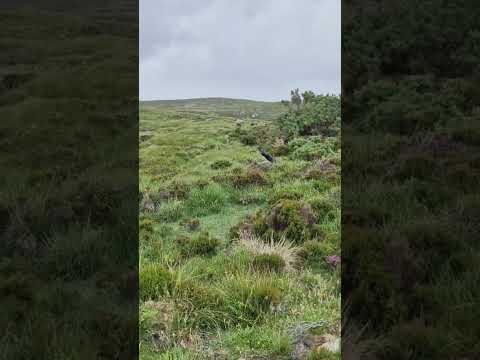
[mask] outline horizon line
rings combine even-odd
[[[284,100],[289,100],[285,98],[277,100],[251,99],[253,98],[243,98],[215,96],[207,96],[206,97],[202,97],[180,98],[175,98],[165,99],[167,98],[159,99],[140,99],[139,97],[139,102],[143,102],[166,101],[178,101],[197,100],[212,99],[235,100],[243,100],[259,102],[269,102],[271,103],[280,102]],[[335,94],[337,93],[323,93],[321,94],[317,94],[315,95],[326,96],[328,95],[333,96],[340,96],[341,94],[342,93]]]

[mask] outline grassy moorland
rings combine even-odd
[[[136,4],[130,0],[109,3],[89,0],[64,3],[56,1],[22,1],[11,5],[30,4],[25,8],[4,8],[4,1],[0,6],[0,30],[3,36],[0,42],[0,174],[0,313],[0,359],[66,359],[133,358],[137,350],[137,330],[138,306],[136,298],[137,250],[137,133],[138,89],[137,70],[138,32]]]
[[[338,261],[340,253],[340,177],[339,98],[306,93],[303,99],[293,94],[291,102],[283,104],[224,99],[197,99],[189,101],[146,102],[140,105],[140,350],[142,359],[339,359],[339,349],[333,349],[340,333],[340,274]],[[272,165],[260,155],[258,145],[276,157]]]

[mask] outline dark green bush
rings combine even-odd
[[[325,138],[324,142],[308,142],[301,146],[297,148],[292,152],[291,157],[295,159],[311,161],[312,160],[319,159],[335,154],[336,148],[336,138]]]
[[[303,136],[325,134],[331,134],[335,128],[339,128],[341,114],[340,97],[332,95],[313,95],[309,96],[307,101],[305,97],[297,103],[292,95],[292,100],[290,110],[284,114],[279,119],[279,126],[287,137],[291,137],[300,135]]]
[[[250,133],[244,133],[246,134],[241,134],[240,137],[239,137],[242,144],[252,146],[257,144],[257,140],[255,135]]]

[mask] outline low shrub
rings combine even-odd
[[[218,160],[214,162],[210,165],[211,168],[216,170],[219,169],[223,169],[228,168],[232,166],[232,164],[230,161],[226,160]]]
[[[200,223],[199,219],[195,218],[190,218],[192,219],[188,219],[184,224],[185,228],[190,231],[197,231],[200,227]]]
[[[334,217],[337,209],[337,205],[333,203],[333,201],[325,197],[317,197],[309,201],[309,203],[317,219],[332,218]]]
[[[293,186],[274,187],[269,193],[268,198],[268,203],[272,205],[277,203],[282,200],[293,200],[297,201],[303,199],[305,195],[305,191],[301,187],[297,187]]]
[[[326,256],[327,256],[327,252],[325,251],[324,247],[321,242],[313,240],[309,240],[304,243],[301,248],[299,252],[299,256],[303,259],[309,261],[316,261],[321,259]]]
[[[263,170],[255,166],[251,165],[243,169],[235,169],[226,179],[236,187],[241,187],[251,185],[263,185],[267,183],[267,179]]]
[[[165,195],[168,191],[171,197],[174,197],[178,199],[185,199],[188,195],[191,189],[191,186],[183,182],[178,180],[174,180],[174,181],[170,183],[166,190]]]
[[[273,237],[277,239],[284,237],[296,243],[302,243],[315,235],[316,227],[314,226],[316,220],[310,205],[302,201],[288,200],[280,200],[270,209],[262,211],[257,214],[253,223],[253,230],[259,236],[268,238]]]
[[[286,265],[285,261],[283,259],[280,255],[276,254],[259,254],[254,256],[252,263],[253,268],[260,271],[269,272],[279,272],[283,271]]]
[[[294,159],[311,161],[312,160],[319,159],[334,155],[337,150],[337,140],[334,138],[323,138],[325,139],[321,142],[308,141],[294,150],[290,156]]]
[[[277,138],[273,145],[271,147],[271,151],[272,155],[277,156],[284,156],[288,154],[289,152],[289,147],[282,138]]]
[[[331,268],[332,264],[337,262],[336,258],[328,258],[336,255],[339,251],[338,246],[331,242],[325,241],[321,241],[309,240],[304,243],[301,248],[299,252],[299,257],[303,260],[305,265],[316,268],[321,268],[326,269]]]
[[[249,133],[245,132],[247,133],[242,133],[239,137],[240,142],[245,145],[252,146],[257,144],[257,140],[255,135],[251,133]]]
[[[193,238],[183,237],[180,241],[177,237],[177,242],[180,246],[180,250],[182,255],[186,257],[199,256],[210,256],[215,254],[218,247],[220,243],[218,239],[211,237],[207,232],[203,232]]]
[[[252,234],[253,230],[253,220],[254,220],[253,216],[248,216],[248,217],[244,219],[237,224],[231,227],[229,231],[229,239],[231,240],[235,240],[240,238],[241,234]]]
[[[167,191],[159,191],[157,192],[150,193],[150,197],[151,199],[154,203],[157,206],[163,202],[167,201],[173,197],[176,197]]]
[[[322,159],[317,161],[310,167],[306,171],[304,177],[309,180],[319,180],[321,179],[334,180],[339,177],[339,165],[335,164],[333,159]]]

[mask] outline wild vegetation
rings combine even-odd
[[[0,346],[2,359],[65,359],[134,358],[137,351],[137,225],[138,208],[137,195],[137,114],[138,108],[137,67],[137,5],[134,1],[100,2],[91,0],[67,2],[6,1],[13,6],[4,8],[5,2],[0,5],[0,28],[2,35],[0,57],[0,188]]]
[[[148,102],[140,104],[140,351],[142,359],[339,359],[339,349],[334,349],[340,333],[340,126],[340,98],[333,96],[317,96],[309,92],[302,97],[296,90],[285,104],[225,99],[197,99],[189,101]],[[256,147],[261,147],[275,158],[272,164],[263,158]],[[301,97],[298,103],[295,94]]]
[[[374,1],[353,1],[343,9],[342,74],[344,89],[342,96],[343,135],[342,220],[342,301],[345,305],[343,347],[347,359],[475,359],[480,354],[479,261],[480,200],[479,196],[480,142],[479,111],[480,89],[478,5],[473,2],[456,1],[446,4],[441,1],[433,0],[424,2],[392,1],[387,8]]]

